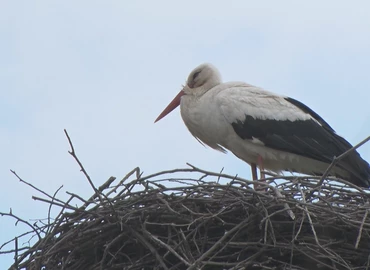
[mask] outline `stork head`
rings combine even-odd
[[[180,105],[182,95],[189,95],[200,96],[217,85],[221,83],[221,77],[219,71],[213,65],[208,63],[205,63],[200,65],[193,70],[188,77],[186,84],[183,88],[157,118],[155,121],[156,122],[163,118],[178,106]]]
[[[201,92],[203,93],[211,89],[217,85],[221,83],[221,76],[219,72],[216,67],[211,64],[207,63],[205,63],[200,65],[193,70],[188,77],[187,81],[187,85],[190,89],[189,94],[196,92]]]

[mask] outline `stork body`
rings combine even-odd
[[[352,147],[350,143],[341,137],[317,114],[304,104],[292,98],[278,95],[249,84],[241,82],[234,82],[222,83],[220,74],[215,67],[209,64],[203,64],[194,69],[189,76],[186,85],[156,120],[157,121],[167,114],[180,104],[182,118],[192,135],[201,142],[217,150],[224,152],[228,150],[238,157],[251,165],[257,164],[262,165],[259,159],[263,161],[264,168],[278,173],[285,171],[297,172],[307,174],[323,174],[332,161],[334,157],[340,155]],[[368,163],[362,159],[357,152],[353,151],[333,168],[330,174],[338,176],[360,186],[368,187],[370,183],[370,168]]]

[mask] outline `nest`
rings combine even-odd
[[[264,184],[234,176],[206,171],[191,165],[187,168],[161,172],[146,176],[141,175],[139,167],[133,170],[121,180],[112,177],[97,189],[76,155],[69,137],[66,133],[72,149],[70,153],[76,160],[94,192],[88,200],[69,192],[70,197],[66,202],[57,198],[57,193],[50,195],[22,179],[14,172],[20,181],[42,193],[43,197],[32,198],[49,204],[48,218],[32,224],[10,212],[0,214],[14,218],[30,227],[31,231],[25,233],[0,246],[0,253],[14,253],[15,262],[9,269],[195,269],[288,269],[292,270],[307,269],[370,269],[370,240],[369,193],[343,180],[324,176],[318,177],[311,176],[269,177]],[[33,245],[19,247],[19,241],[25,237],[33,238]],[[60,207],[60,212],[53,220],[50,216],[52,207]],[[15,248],[2,252],[4,247],[14,243]],[[261,190],[257,191],[251,187],[258,183]]]
[[[370,234],[370,222],[368,214],[368,195],[364,191],[351,189],[339,179],[325,181],[318,187],[319,177],[285,177],[277,182],[275,177],[267,178],[268,190],[256,191],[251,188],[252,181],[233,176],[209,172],[193,167],[162,172],[144,177],[137,168],[120,181],[112,177],[97,190],[87,201],[72,193],[70,200],[63,203],[53,197],[42,201],[62,207],[60,214],[51,222],[34,230],[40,238],[35,244],[19,254],[11,269],[217,269],[365,269],[369,268]],[[77,208],[71,205],[70,201],[77,198],[84,204]],[[224,179],[229,181],[225,184],[219,184]],[[166,180],[167,186],[161,185]]]

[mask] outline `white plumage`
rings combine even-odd
[[[278,95],[249,84],[241,82],[234,82],[222,83],[218,70],[212,64],[202,64],[193,70],[188,77],[186,85],[155,121],[159,120],[180,104],[182,118],[192,135],[205,144],[217,150],[224,152],[228,149],[241,159],[250,164],[259,164],[258,160],[262,158],[264,168],[272,171],[279,172],[284,170],[309,174],[320,174],[324,172],[334,156],[337,156],[352,147],[346,140],[336,134],[332,128],[318,115],[309,108],[298,101],[288,97]],[[362,159],[357,152],[354,152],[338,164],[333,170],[333,174],[342,177],[362,186],[369,186],[370,170],[368,163]]]
[[[262,120],[270,119],[295,121],[296,120],[307,120],[312,118],[310,115],[303,112],[293,105],[285,100],[281,97],[259,88],[247,84],[231,82],[215,86],[212,90],[205,93],[200,97],[195,95],[188,94],[183,96],[180,103],[181,115],[185,123],[192,135],[207,145],[222,152],[226,152],[224,148],[228,149],[233,152],[236,156],[248,163],[257,163],[258,155],[263,159],[265,168],[278,173],[285,169],[309,174],[313,173],[312,168],[320,167],[322,171],[327,168],[327,164],[314,160],[310,160],[298,155],[265,147],[263,142],[256,138],[249,140],[243,140],[233,131],[232,123],[238,120],[243,121],[246,114]]]
[[[270,119],[277,120],[287,120],[292,121],[313,119],[312,116],[302,111],[292,104],[285,100],[283,96],[279,96],[254,86],[246,84],[226,83],[218,86],[222,89],[216,96],[216,99],[222,110],[224,115],[231,124],[236,119],[244,120],[246,114],[262,120]],[[217,87],[213,88],[216,92]],[[210,91],[211,94],[214,91]]]

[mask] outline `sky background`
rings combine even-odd
[[[66,191],[74,192],[86,198],[93,193],[73,158],[66,152],[70,149],[62,129],[68,129],[78,155],[97,187],[111,176],[121,177],[138,165],[145,174],[182,167],[188,162],[206,170],[219,171],[223,166],[226,173],[250,178],[250,167],[230,154],[225,155],[214,150],[205,148],[190,135],[183,123],[178,109],[156,124],[152,122],[178,92],[193,68],[204,62],[210,62],[219,68],[224,81],[244,81],[300,100],[317,112],[341,135],[354,145],[370,134],[370,1],[215,1],[90,1],[0,1],[0,212],[8,212],[11,207],[13,212],[28,221],[47,217],[48,205],[31,199],[32,195],[41,196],[36,191],[18,181],[8,170],[15,170],[21,177],[52,195],[63,184],[59,198],[67,198]],[[0,216],[0,244],[27,230],[22,224],[15,226],[13,218]],[[0,255],[0,268],[5,269],[13,262],[12,255]],[[370,162],[370,143],[358,149],[362,156]]]

